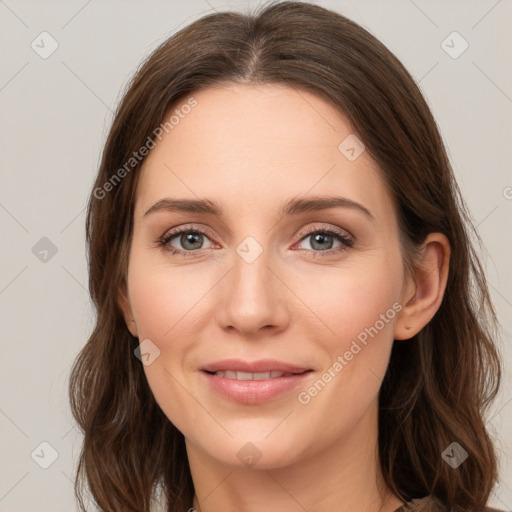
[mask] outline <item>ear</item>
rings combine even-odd
[[[117,303],[121,310],[126,323],[127,327],[130,332],[134,337],[138,337],[138,333],[137,328],[131,306],[127,289],[126,282],[123,282],[119,289],[117,296]]]
[[[446,287],[448,277],[450,254],[450,245],[446,236],[440,233],[430,233],[422,245],[420,259],[412,275],[407,278],[401,300],[403,307],[395,321],[394,339],[410,339],[420,331],[433,317],[441,305]]]

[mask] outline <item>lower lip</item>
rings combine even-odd
[[[227,398],[243,404],[260,404],[275,398],[300,386],[310,375],[311,371],[307,371],[303,373],[269,379],[257,380],[238,380],[215,375],[204,371],[201,371],[214,391]]]

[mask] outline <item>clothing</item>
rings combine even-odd
[[[426,497],[421,499],[415,499],[411,501],[406,503],[393,512],[446,512],[447,508],[438,500],[435,498],[430,497]],[[486,507],[483,512],[504,512],[494,508]]]

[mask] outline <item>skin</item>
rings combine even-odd
[[[283,85],[231,85],[206,88],[193,95],[199,104],[156,145],[144,162],[135,198],[134,227],[126,289],[119,292],[119,302],[132,335],[156,344],[161,354],[144,369],[153,395],[168,418],[184,435],[196,493],[193,506],[202,512],[229,511],[393,511],[403,503],[383,484],[377,457],[378,395],[394,339],[409,339],[425,326],[439,308],[446,284],[450,248],[445,236],[432,232],[422,246],[422,256],[413,275],[405,275],[394,201],[367,150],[350,162],[337,147],[353,130],[343,115],[329,103],[311,93]],[[239,404],[221,397],[206,384],[199,369],[205,364],[229,357],[252,361],[269,357],[314,369],[299,388],[259,405]],[[402,308],[307,405],[296,398],[322,376],[365,328],[372,326],[396,303]],[[281,217],[278,210],[289,198],[339,195],[361,204],[370,211],[373,219],[354,208],[339,207]],[[146,215],[147,210],[164,197],[212,200],[225,210],[222,218],[209,214],[160,210]],[[167,244],[190,253],[186,256],[173,254],[157,242],[178,226],[197,228],[207,233],[195,246],[179,235]],[[351,248],[328,236],[320,247],[304,230],[332,228],[356,240]],[[248,264],[235,250],[248,235],[256,239],[262,250],[260,257]],[[236,455],[250,441],[261,457],[251,467]],[[322,249],[330,244],[341,251],[328,255]]]

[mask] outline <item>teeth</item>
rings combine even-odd
[[[263,372],[261,373],[256,373],[252,374],[252,379],[254,380],[258,380],[269,379],[270,377],[270,372]]]
[[[216,376],[239,380],[261,380],[277,378],[284,376],[289,376],[294,374],[291,373],[287,373],[279,371],[274,371],[254,373],[238,371],[233,371],[227,370],[225,371],[219,371],[215,372]]]
[[[239,380],[252,380],[254,375],[254,374],[246,372],[242,372],[238,371],[236,373],[236,379]]]

